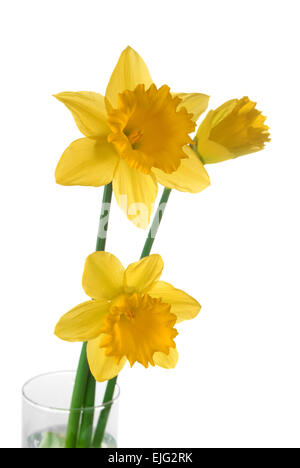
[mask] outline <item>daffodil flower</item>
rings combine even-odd
[[[203,165],[191,147],[192,140],[189,135],[195,128],[195,122],[207,108],[209,97],[199,93],[172,93],[166,84],[158,89],[152,81],[149,71],[141,57],[129,46],[122,53],[109,81],[105,96],[92,92],[65,92],[55,95],[71,111],[78,127],[85,137],[75,141],[64,151],[56,170],[56,182],[63,185],[101,186],[113,182],[113,188],[118,203],[125,212],[130,220],[140,227],[145,228],[149,223],[158,188],[158,182],[166,187],[193,193],[200,192],[209,185],[209,177]]]
[[[233,99],[226,102],[218,108],[209,112],[199,127],[195,141],[196,148],[201,161],[205,164],[221,162],[230,159],[262,150],[266,142],[270,141],[268,129],[264,122],[266,118],[255,108],[256,104],[247,97],[240,99]]]
[[[126,270],[115,256],[106,252],[96,252],[87,257],[83,277],[83,287],[88,296],[94,299],[83,303],[74,308],[60,319],[54,333],[61,339],[72,342],[80,341],[87,342],[87,357],[91,371],[96,380],[101,382],[112,378],[119,374],[128,359],[131,366],[137,361],[146,367],[157,365],[167,369],[174,368],[178,360],[178,355],[174,339],[178,333],[174,327],[176,323],[196,317],[201,307],[199,303],[189,295],[165,282],[159,281],[163,268],[163,261],[159,255],[154,254],[128,266]]]

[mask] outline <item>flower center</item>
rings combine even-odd
[[[137,130],[132,132],[128,135],[128,139],[130,143],[132,146],[136,143],[142,140],[143,132],[141,130]]]
[[[143,295],[135,293],[131,295],[122,295],[112,302],[109,313],[107,315],[101,331],[104,335],[100,347],[106,348],[106,355],[114,357],[118,364],[124,355],[129,361],[132,367],[135,362],[139,362],[147,368],[149,363],[154,366],[153,356],[155,352],[162,352],[168,354],[171,347],[175,347],[174,338],[178,335],[174,327],[176,320],[176,316],[170,312],[170,305],[162,302],[161,299],[151,298],[148,294]]]
[[[108,115],[108,122],[111,132],[108,136],[108,141],[114,144],[121,157],[125,159],[132,168],[135,168],[148,175],[152,168],[158,168],[167,173],[172,173],[179,167],[181,160],[187,157],[183,150],[183,146],[193,142],[188,134],[195,130],[195,124],[184,107],[177,109],[181,100],[177,97],[172,97],[169,86],[165,85],[158,89],[153,83],[147,91],[142,83],[136,87],[134,91],[127,90],[119,95],[118,109],[111,110]]]

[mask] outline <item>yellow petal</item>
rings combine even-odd
[[[109,312],[109,302],[106,300],[98,300],[96,301],[88,301],[80,304],[61,317],[56,326],[55,333],[60,339],[72,342],[91,340],[99,336],[105,315]]]
[[[125,292],[129,293],[138,292],[143,292],[147,289],[151,287],[160,277],[164,266],[163,261],[160,255],[156,254],[153,254],[129,265],[125,272],[124,279],[124,288]]]
[[[152,171],[155,175],[159,183],[168,188],[175,189],[184,192],[197,193],[202,191],[210,185],[210,179],[202,163],[199,158],[189,146],[184,147],[184,152],[188,155],[188,159],[183,159],[178,169],[174,172],[170,174],[167,174],[158,169]]]
[[[116,109],[118,106],[118,94],[126,90],[133,91],[138,84],[144,84],[146,89],[152,84],[152,79],[146,65],[137,52],[130,47],[127,47],[122,53],[109,81],[106,91],[106,97],[111,105]]]
[[[210,140],[204,141],[198,141],[197,146],[197,150],[203,164],[207,164],[221,162],[232,158],[235,156],[225,147],[215,142]]]
[[[94,186],[98,187],[110,183],[112,180],[114,172],[120,158],[115,151],[114,147],[105,140],[96,140],[87,138],[83,138],[73,142],[64,152],[56,168],[55,177],[58,184],[70,186],[71,185]]]
[[[210,133],[212,129],[216,125],[229,114],[230,114],[238,102],[237,98],[232,100],[228,101],[215,110],[210,110],[207,114],[204,119],[199,126],[196,137],[199,143],[204,142],[209,138]]]
[[[155,365],[157,365],[166,369],[170,369],[174,368],[177,364],[178,360],[178,352],[176,348],[170,348],[169,354],[161,353],[163,352],[158,352],[154,353],[153,358]]]
[[[120,162],[115,172],[113,183],[113,187],[116,199],[122,210],[126,213],[128,218],[138,227],[145,229],[149,224],[154,202],[156,198],[158,189],[155,178],[151,175],[143,174],[138,170],[130,167],[126,161],[122,158],[120,158]]]
[[[217,162],[232,158],[233,156],[228,149],[221,145],[213,141],[209,140],[209,136],[214,124],[218,122],[231,111],[237,100],[228,101],[228,105],[223,104],[218,110],[218,112],[211,110],[200,125],[197,131],[196,140],[197,147],[197,151],[202,162],[205,164]]]
[[[98,251],[93,253],[87,257],[84,270],[82,284],[83,282],[83,288],[87,295],[88,295],[94,299],[112,299],[122,293],[123,288],[124,268],[120,261],[113,255],[107,252]]]
[[[91,372],[96,380],[96,381],[101,382],[111,379],[118,375],[124,366],[126,362],[126,358],[122,358],[117,366],[115,359],[113,357],[109,357],[105,355],[105,348],[100,348],[100,344],[103,338],[103,334],[101,336],[93,340],[88,342],[87,347],[87,357]]]
[[[213,116],[214,115],[212,110],[208,112],[204,119],[199,126],[197,132],[196,137],[198,141],[205,141],[209,138],[209,134],[210,134]]]
[[[70,110],[79,129],[86,137],[98,137],[102,138],[106,137],[109,132],[109,129],[107,123],[107,117],[106,108],[103,96],[94,92],[80,91],[82,92],[63,92],[54,96],[60,101],[65,104],[68,109]]]
[[[194,318],[197,316],[201,309],[201,305],[192,297],[183,291],[175,288],[167,282],[159,281],[153,285],[147,292],[150,296],[156,298],[160,298],[163,302],[171,305],[170,312],[177,316],[177,323]]]
[[[214,127],[229,115],[233,110],[236,106],[239,100],[237,99],[233,99],[224,103],[212,112],[211,127]]]
[[[207,109],[209,100],[209,96],[199,93],[173,93],[173,95],[178,97],[182,100],[178,107],[179,110],[182,106],[186,108],[187,112],[193,114],[193,120],[196,121],[200,116]]]

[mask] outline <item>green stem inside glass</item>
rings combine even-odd
[[[83,407],[84,411],[82,415],[81,423],[76,447],[79,448],[89,448],[91,443],[92,433],[93,429],[94,411],[95,400],[96,382],[92,374],[89,372],[89,377],[87,381],[86,395],[85,395]]]
[[[89,368],[86,364],[86,343],[84,343],[81,352],[74,385],[69,417],[68,422],[66,434],[65,448],[75,448],[76,446],[78,430],[78,426],[80,421],[81,413],[79,410],[82,406],[85,396],[87,383],[89,376],[90,372]]]

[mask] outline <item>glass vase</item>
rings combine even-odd
[[[22,390],[22,448],[65,448],[65,440],[66,430],[70,413],[70,405],[75,378],[76,373],[72,371],[64,371],[45,374],[37,376],[25,383]],[[81,420],[85,415],[89,415],[93,421],[91,428],[90,443],[87,448],[117,448],[117,435],[118,409],[120,390],[117,384],[112,401],[102,404],[107,382],[103,383],[96,383],[96,389],[95,406],[90,408],[80,409],[72,409],[73,414],[76,413]],[[108,412],[107,424],[102,440],[101,447],[93,446],[94,437],[100,415],[106,417]]]

